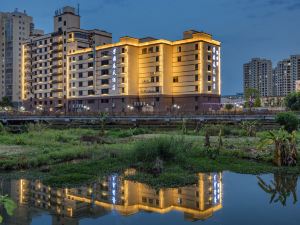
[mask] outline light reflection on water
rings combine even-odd
[[[12,218],[4,214],[4,224],[11,225],[33,225],[38,224],[67,225],[126,224],[130,225],[171,224],[239,224],[273,224],[298,224],[300,218],[299,211],[300,207],[295,197],[299,194],[297,188],[297,176],[284,176],[279,174],[271,175],[264,175],[260,177],[224,172],[226,173],[199,173],[197,184],[185,187],[156,190],[142,183],[124,180],[122,176],[115,174],[102,178],[91,184],[75,188],[55,188],[44,185],[39,180],[31,181],[23,179],[17,180],[2,181],[1,192],[9,195],[18,205]],[[285,221],[281,218],[286,214]]]

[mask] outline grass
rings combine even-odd
[[[277,168],[272,163],[272,146],[268,146],[264,149],[258,149],[259,137],[265,133],[260,131],[257,137],[245,137],[242,130],[236,127],[234,132],[228,133],[223,139],[223,146],[216,157],[212,157],[204,146],[203,129],[198,134],[190,130],[183,136],[180,131],[166,131],[158,132],[153,130],[138,128],[124,130],[120,129],[111,129],[106,131],[105,139],[110,139],[109,144],[90,144],[80,141],[81,136],[99,136],[99,131],[90,129],[69,129],[57,130],[38,126],[32,127],[22,134],[12,134],[3,130],[0,135],[0,170],[7,171],[29,169],[28,173],[42,179],[45,184],[57,186],[79,185],[79,184],[92,181],[100,177],[116,172],[121,172],[128,168],[135,168],[137,172],[127,177],[128,179],[146,183],[156,188],[181,186],[194,183],[198,172],[216,172],[229,170],[234,172],[255,174],[281,172],[300,174],[300,166],[288,168]],[[158,159],[162,161],[162,173],[154,173]],[[212,149],[217,149],[218,137],[210,137]],[[11,152],[7,150],[15,146],[16,150]],[[218,128],[213,128],[216,133]],[[300,138],[300,132],[296,136]]]

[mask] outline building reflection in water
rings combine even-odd
[[[156,190],[144,184],[126,180],[116,174],[103,178],[89,186],[84,186],[76,188],[62,189],[43,185],[40,181],[14,180],[5,183],[7,192],[18,205],[14,216],[10,218],[6,218],[7,224],[20,224],[21,220],[23,225],[31,223],[32,218],[45,211],[49,212],[52,216],[52,224],[59,225],[59,224],[70,225],[79,224],[80,218],[97,218],[107,214],[114,210],[125,216],[133,215],[141,211],[153,212],[162,214],[167,213],[173,210],[179,211],[184,213],[184,219],[193,221],[198,220],[204,220],[212,216],[214,212],[222,208],[222,173],[198,173],[198,184],[179,188],[160,189]],[[128,169],[127,173],[133,172]]]

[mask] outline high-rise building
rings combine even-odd
[[[28,39],[23,46],[23,75],[22,98],[27,110],[45,109],[53,111],[63,111],[66,107],[67,98],[68,80],[67,55],[77,50],[84,49],[91,47],[99,46],[112,43],[111,33],[100,30],[84,30],[80,28],[80,19],[79,12],[76,12],[75,8],[67,6],[55,12],[54,21],[54,32],[44,35],[37,35]]]
[[[292,92],[296,91],[296,81],[300,79],[300,55],[293,55],[289,57],[291,58],[285,59],[283,60],[278,62],[276,67],[274,70],[274,95],[277,96],[285,96]]]
[[[21,74],[22,52],[22,42],[30,37],[34,30],[34,26],[32,17],[28,16],[25,11],[20,13],[17,9],[13,12],[0,12],[0,98],[6,96],[15,106],[20,105],[21,99]]]
[[[244,83],[244,92],[249,88],[257,89],[259,92],[260,96],[271,96],[273,93],[273,77],[272,64],[271,60],[264,59],[258,58],[254,58],[249,62],[243,65]]]
[[[221,82],[220,57],[220,42],[213,40],[210,34],[191,30],[184,32],[183,40],[173,41],[148,37],[139,39],[130,37],[122,37],[119,42],[112,44],[100,45],[94,48],[87,48],[80,50],[68,52],[66,63],[68,77],[64,76],[64,86],[59,87],[64,91],[68,104],[67,110],[73,112],[79,112],[87,110],[96,111],[105,111],[114,113],[131,112],[169,112],[173,111],[190,112],[200,111],[217,108],[220,102]],[[32,108],[36,107],[46,109],[55,106],[45,101],[49,93],[57,91],[56,78],[51,79],[53,85],[47,83],[43,84],[38,82],[48,82],[37,76],[35,83],[28,83],[25,92],[25,101],[29,101],[28,90],[33,90],[34,99],[31,103]],[[68,42],[74,40],[74,35],[69,37]]]

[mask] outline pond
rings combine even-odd
[[[237,174],[229,172],[222,173],[199,173],[197,184],[184,187],[155,190],[144,184],[125,180],[120,176],[116,174],[97,180],[92,184],[74,188],[55,188],[44,185],[38,180],[32,181],[23,179],[15,180],[1,180],[0,189],[2,195],[7,194],[17,205],[13,215],[7,215],[3,207],[0,213],[3,217],[3,224],[12,225],[100,225],[152,225],[156,224],[171,225],[179,225],[199,224],[210,225],[214,224],[226,225],[241,224],[246,225],[250,224],[279,225],[285,224],[292,225],[300,224],[300,203],[296,201],[299,193],[297,189],[300,179],[294,175],[272,174],[263,175],[259,177],[252,175]]]

